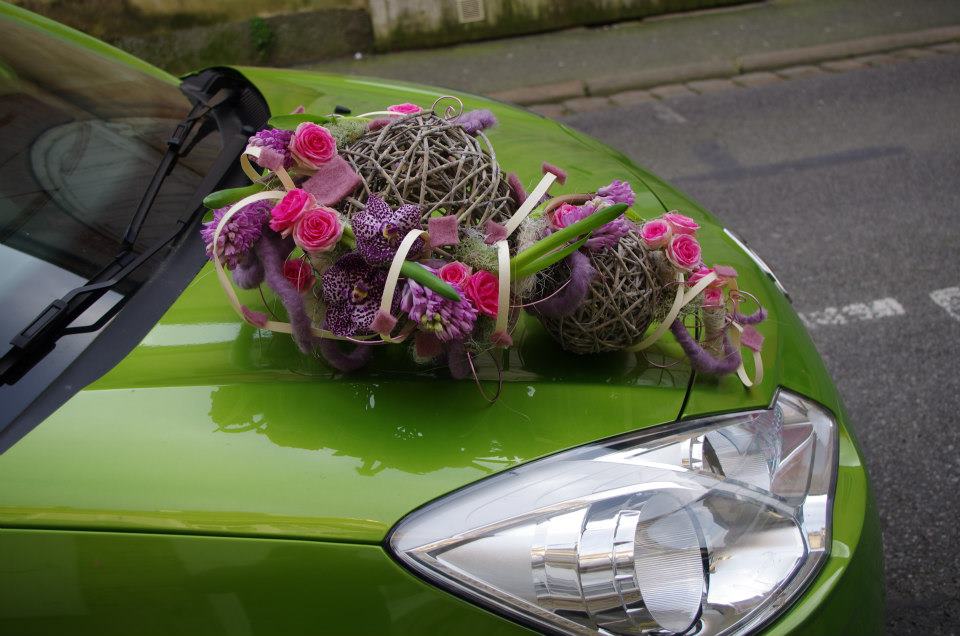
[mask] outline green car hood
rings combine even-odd
[[[748,391],[733,378],[718,382],[699,378],[684,413],[691,373],[684,363],[666,369],[648,364],[642,355],[621,353],[583,357],[562,353],[532,318],[523,318],[510,353],[500,400],[488,405],[473,381],[451,381],[442,369],[415,367],[401,347],[380,350],[371,369],[351,376],[336,375],[318,360],[298,353],[287,336],[261,332],[239,321],[228,305],[208,264],[142,342],[117,367],[81,391],[0,459],[0,524],[6,527],[46,527],[284,537],[378,543],[403,515],[440,495],[516,464],[605,437],[673,421],[682,415],[768,404],[777,384],[817,385],[829,381],[787,302],[748,256],[699,208],[616,152],[557,123],[499,103],[460,94],[467,108],[490,107],[501,123],[489,134],[502,165],[532,187],[545,160],[566,167],[570,177],[562,192],[587,192],[616,178],[631,180],[639,196],[635,209],[646,218],[680,206],[701,221],[705,254],[740,270],[742,287],[755,293],[770,310],[772,319],[762,326],[770,362],[764,383]],[[289,112],[302,103],[309,111],[327,112],[340,103],[357,113],[408,100],[427,105],[443,92],[424,87],[293,71],[241,69],[262,91],[274,113]],[[495,391],[497,370],[485,360],[479,370],[486,393]],[[245,299],[253,307],[263,302],[252,292]],[[789,368],[781,361],[792,356],[802,364]],[[796,328],[797,338],[781,337]]]

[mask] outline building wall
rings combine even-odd
[[[436,46],[473,40],[507,36],[577,26],[609,23],[670,12],[742,4],[746,0],[368,0],[376,48],[382,50]],[[470,22],[461,22],[461,10],[466,9],[473,14],[479,4],[483,19]]]

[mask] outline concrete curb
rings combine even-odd
[[[692,81],[734,77],[743,74],[885,52],[912,47],[925,46],[960,40],[960,25],[909,32],[898,33],[806,47],[744,55],[731,60],[718,60],[638,71],[584,80],[572,80],[559,83],[530,86],[491,93],[489,97],[521,105],[548,104],[577,98],[610,95],[626,91]]]

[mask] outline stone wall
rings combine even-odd
[[[376,48],[380,50],[419,48],[587,25],[595,25],[642,18],[666,13],[741,4],[750,0],[368,0]],[[462,14],[474,18],[481,13],[482,19],[466,22],[461,21]]]
[[[236,0],[13,0],[14,3],[89,33],[172,72],[182,73],[201,67],[223,64],[296,65],[350,55],[359,52],[423,48],[579,26],[603,24],[672,12],[745,3],[749,0]],[[463,22],[464,14],[479,20]]]

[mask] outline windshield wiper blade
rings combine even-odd
[[[14,384],[54,348],[57,340],[68,333],[81,333],[92,330],[92,326],[70,328],[70,324],[109,291],[180,235],[184,225],[182,219],[175,229],[139,254],[132,252],[140,232],[164,181],[172,171],[180,157],[185,156],[201,138],[216,129],[216,125],[209,126],[211,110],[235,96],[233,89],[222,89],[206,100],[198,100],[185,119],[178,124],[167,143],[167,147],[128,225],[118,251],[114,259],[85,283],[69,291],[62,297],[54,300],[10,340],[11,347],[0,359],[0,384]],[[198,123],[202,124],[185,149],[185,144]],[[113,315],[120,309],[112,306],[106,315]],[[102,323],[102,317],[93,324]]]

